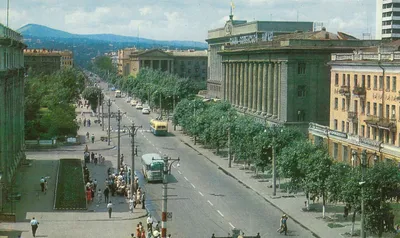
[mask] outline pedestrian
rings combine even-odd
[[[44,192],[45,186],[45,181],[44,177],[41,177],[40,181],[41,191]]]
[[[35,218],[34,216],[30,222],[32,230],[33,237],[37,236],[36,235],[36,233],[39,223]]]
[[[104,191],[103,192],[105,200],[105,203],[108,203],[109,195],[109,191],[110,193],[108,186],[104,189]]]
[[[151,231],[152,229],[153,219],[151,215],[149,215],[147,219],[147,229]]]
[[[129,209],[131,213],[133,213],[134,205],[134,199],[131,197],[129,200]]]
[[[90,135],[88,131],[86,134],[87,141],[88,139],[89,141],[89,135]]]
[[[83,123],[84,127],[86,127],[87,120],[85,119],[87,118],[84,118]]]
[[[141,231],[140,226],[141,225],[137,224],[136,231],[136,236],[139,238],[141,235]]]
[[[98,162],[98,158],[97,153],[94,159],[94,163],[96,166]]]
[[[100,188],[97,192],[97,203],[100,204],[101,202],[102,192]]]
[[[91,163],[94,163],[94,159],[95,155],[93,151],[91,154]]]
[[[123,165],[124,157],[124,155],[122,154],[120,159],[121,165]]]
[[[92,196],[91,190],[92,189],[88,188],[87,187],[86,194],[87,203],[91,203],[90,202],[92,199],[91,194]]]
[[[96,192],[97,186],[97,181],[95,178],[93,182],[93,187]]]
[[[44,191],[45,195],[48,189],[48,184],[47,180],[45,180],[44,187]]]
[[[95,198],[95,190],[93,189],[93,185],[90,190],[91,192],[91,200],[93,201]]]
[[[93,135],[92,133],[91,138],[92,143],[94,143],[95,139],[94,133]]]
[[[85,153],[89,152],[87,143],[85,146],[85,150],[84,151]]]
[[[109,218],[111,218],[112,210],[113,206],[112,201],[109,201],[108,205],[107,203],[107,208],[109,216]]]
[[[141,199],[142,209],[145,209],[145,192],[142,192]]]
[[[91,120],[89,119],[88,118],[87,123],[88,127],[92,126],[91,125]]]

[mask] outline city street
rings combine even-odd
[[[133,120],[137,126],[142,125],[143,127],[137,134],[135,143],[138,147],[138,156],[135,161],[135,169],[139,172],[141,168],[140,156],[145,153],[155,153],[166,154],[174,159],[181,158],[180,167],[173,168],[169,181],[168,211],[173,213],[172,221],[168,222],[168,232],[174,237],[210,237],[213,232],[217,236],[227,235],[234,228],[240,229],[247,235],[255,235],[259,232],[262,237],[280,236],[277,232],[281,212],[272,206],[261,197],[221,171],[217,167],[172,135],[165,137],[157,137],[149,132],[149,120],[158,116],[154,114],[144,115],[126,102],[126,98],[115,98],[110,90],[106,95],[111,95],[111,99],[115,101],[112,106],[111,111],[115,112],[119,109],[126,114],[121,121],[121,125],[131,126]],[[161,212],[161,184],[146,184],[145,190],[147,191],[148,206],[151,213],[159,220]],[[305,237],[312,237],[312,233],[289,220],[288,227],[290,236]],[[125,161],[130,165],[131,145],[129,136],[123,135],[121,139],[121,151],[124,155]],[[116,121],[113,117],[110,124],[115,130]],[[173,128],[169,129],[173,134]]]

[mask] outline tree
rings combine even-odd
[[[114,66],[112,65],[112,61],[110,57],[106,56],[98,56],[100,57],[96,57],[94,62],[94,66],[101,70],[106,71],[112,71],[114,70]]]
[[[100,88],[94,87],[87,87],[82,93],[83,98],[87,100],[88,100],[92,110],[93,111],[95,112],[97,108],[98,104],[98,100],[102,93]]]

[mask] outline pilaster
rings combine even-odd
[[[253,102],[252,103],[252,111],[254,114],[257,110],[257,88],[258,84],[257,73],[258,67],[257,63],[254,63],[253,66],[253,93],[252,98]]]
[[[268,86],[267,88],[268,80],[267,63],[263,63],[263,74],[262,94],[262,115],[265,116],[267,115],[267,100],[268,92],[267,93]]]
[[[267,110],[267,115],[268,117],[272,116],[273,112],[273,64],[274,63],[270,62],[268,64],[268,93]]]

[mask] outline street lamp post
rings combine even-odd
[[[272,170],[273,176],[273,196],[276,196],[276,161],[275,144],[275,138],[273,138],[272,147],[272,168],[273,172]]]
[[[168,179],[168,174],[170,174],[171,169],[172,165],[174,162],[178,162],[177,166],[179,167],[179,163],[180,159],[179,157],[176,159],[172,159],[165,155],[164,155],[163,159],[164,163],[163,176],[163,189],[162,200],[163,200],[162,207],[162,211],[161,236],[162,238],[166,238],[167,236],[167,203]]]
[[[102,96],[101,99],[101,110],[102,116],[101,114],[102,118],[102,131],[104,131],[104,95],[100,95]]]
[[[111,101],[109,98],[107,103],[108,109],[108,145],[110,145],[110,132],[111,128],[110,123],[111,114],[110,110],[111,106]]]
[[[116,118],[118,123],[117,130],[118,128],[118,153],[117,157],[118,156],[117,160],[118,166],[117,164],[118,174],[120,171],[121,162],[120,159],[120,125],[121,117],[120,110],[118,110],[118,113]]]
[[[361,187],[361,235],[360,233],[361,238],[366,238],[365,225],[365,205],[364,200],[365,182],[364,180],[366,168],[368,164],[369,159],[367,159],[367,152],[364,148],[361,155],[361,159],[358,155],[356,151],[352,151],[352,161],[354,166],[354,162],[358,159],[361,161],[360,165],[362,169],[361,180],[359,183]],[[378,159],[378,158],[376,153],[373,154],[374,158],[375,163]]]
[[[136,188],[134,187],[135,171],[135,155],[137,155],[135,151],[135,135],[136,135],[139,128],[142,128],[142,126],[135,126],[135,124],[133,121],[131,128],[129,128],[129,132],[131,137],[131,158],[132,163],[131,172],[131,193],[133,194]]]

